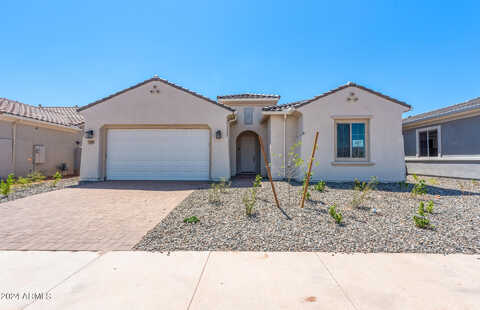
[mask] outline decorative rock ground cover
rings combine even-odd
[[[7,197],[0,195],[0,204],[9,201],[26,197],[46,192],[62,189],[68,187],[77,186],[79,182],[79,177],[70,177],[59,180],[56,186],[52,186],[54,180],[46,180],[26,185],[15,185]]]
[[[275,206],[270,184],[264,180],[259,191],[254,215],[250,217],[246,216],[241,196],[250,189],[234,182],[228,192],[220,195],[220,203],[212,204],[209,200],[209,189],[196,190],[145,236],[134,248],[138,250],[158,251],[197,250],[282,251],[372,252],[460,253],[480,254],[480,183],[468,180],[426,177],[428,194],[415,197],[410,194],[412,184],[408,189],[398,184],[379,184],[376,190],[369,193],[369,197],[361,208],[352,208],[351,203],[354,191],[352,183],[327,183],[326,191],[322,193],[311,189],[312,199],[306,202],[304,209],[299,208],[299,193],[301,185],[294,186],[292,191],[295,201],[292,205],[288,205],[288,185],[284,182],[275,182],[282,210]],[[419,201],[434,201],[434,213],[427,215],[435,229],[421,229],[415,226],[412,216],[417,212]],[[328,206],[337,205],[337,211],[343,214],[343,225],[337,225],[328,213]],[[184,218],[198,216],[199,223],[184,223]],[[410,184],[414,181],[409,177]]]

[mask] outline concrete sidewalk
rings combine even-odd
[[[480,255],[376,254],[283,253],[235,252],[175,252],[171,253],[127,252],[109,252],[105,254],[93,252],[70,252],[2,251],[0,255],[1,272],[0,281],[0,309],[218,309],[417,309],[480,309]]]

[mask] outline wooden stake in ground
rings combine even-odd
[[[261,149],[264,159],[267,171],[268,176],[270,181],[273,193],[277,207],[280,208],[280,206],[276,193],[272,178],[271,174],[270,169],[269,163],[268,163],[262,139],[260,135],[258,135],[260,145]]]
[[[300,207],[303,208],[304,206],[305,197],[308,189],[311,172],[311,170],[315,154],[318,138],[319,133],[317,130],[315,137],[314,143],[308,169],[307,177],[305,182],[305,186],[304,188]]]

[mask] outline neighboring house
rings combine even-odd
[[[247,94],[220,96],[214,101],[156,76],[150,79],[78,109],[86,120],[82,152],[81,181],[110,180],[217,180],[243,173],[260,173],[266,175],[265,164],[261,154],[258,137],[262,137],[274,179],[283,178],[285,174],[284,163],[290,147],[300,141],[301,145],[296,151],[303,159],[308,159],[312,150],[315,132],[320,132],[316,157],[318,164],[313,167],[313,179],[340,181],[369,178],[375,176],[383,181],[399,181],[405,179],[405,167],[401,126],[403,113],[410,109],[409,105],[356,84],[349,83],[311,99],[284,105],[276,105],[280,97],[276,95]]]
[[[0,178],[5,178],[8,174],[13,173],[17,176],[25,176],[35,171],[41,172],[45,175],[53,175],[63,163],[67,165],[65,174],[79,173],[83,118],[77,111],[77,107],[38,107],[25,104],[16,101],[0,98]]]
[[[469,101],[403,119],[403,133],[404,137],[406,161],[408,173],[413,174],[480,179],[480,97]]]

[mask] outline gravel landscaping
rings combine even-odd
[[[327,183],[326,191],[322,193],[311,189],[312,199],[306,202],[304,209],[299,208],[298,193],[302,186],[297,184],[292,191],[296,199],[294,204],[288,206],[288,186],[284,181],[275,183],[282,210],[275,206],[270,184],[264,180],[258,192],[258,197],[253,216],[246,217],[241,195],[250,188],[242,186],[242,182],[235,182],[227,192],[220,195],[220,203],[213,204],[209,202],[209,189],[201,189],[194,192],[179,205],[138,243],[133,249],[154,251],[197,250],[283,251],[368,252],[460,253],[479,254],[480,250],[480,182],[456,179],[421,177],[427,181],[428,194],[415,197],[410,194],[413,180],[410,176],[408,189],[398,184],[378,184],[377,190],[369,192],[368,199],[358,208],[352,208],[351,203],[354,191],[352,183]],[[417,212],[419,201],[434,201],[434,212],[427,215],[435,229],[422,229],[415,226],[412,217]],[[337,209],[343,216],[343,224],[337,225],[328,213],[328,207],[337,204]],[[199,223],[184,223],[184,219],[193,216],[198,217]]]
[[[67,177],[59,181],[54,188],[52,185],[53,180],[47,180],[34,183],[31,183],[27,185],[15,185],[12,190],[7,197],[0,195],[0,204],[5,202],[14,200],[46,192],[62,189],[68,187],[77,186],[79,182],[79,177]]]

